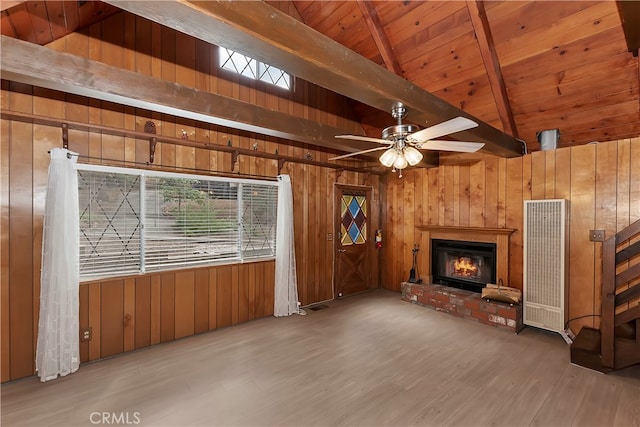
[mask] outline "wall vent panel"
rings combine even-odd
[[[525,200],[524,205],[524,249],[523,256],[524,264],[523,269],[524,275],[523,282],[524,324],[558,332],[564,331],[567,318],[567,238],[568,234],[567,215],[567,201],[559,199],[551,200]]]

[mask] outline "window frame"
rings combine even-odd
[[[289,92],[293,92],[295,79],[293,75],[280,68],[241,53],[229,48],[222,46],[217,46],[218,65],[218,69],[236,76],[249,79],[253,81],[262,83],[275,88]],[[245,73],[232,69],[224,67],[222,62],[223,50],[229,51],[246,58],[247,63],[253,62],[255,65],[255,77],[248,75]],[[262,79],[261,76],[268,73],[266,70],[270,68],[276,69],[288,77],[288,87],[284,87],[275,83],[268,79]],[[232,61],[232,55],[227,55],[229,58],[224,62]]]
[[[95,274],[83,275],[80,271],[80,283],[100,280],[131,276],[138,276],[148,274],[158,274],[163,272],[222,265],[239,264],[274,260],[276,251],[277,197],[279,189],[278,182],[269,180],[215,176],[141,169],[80,163],[75,163],[74,168],[76,172],[82,171],[121,174],[139,176],[140,202],[138,215],[140,224],[139,239],[140,253],[137,272],[124,271],[111,274]],[[236,196],[237,208],[237,223],[238,231],[237,245],[234,257],[211,259],[178,265],[156,268],[148,270],[145,264],[146,228],[147,215],[145,197],[147,177],[182,179],[195,179],[201,181],[207,181],[231,183],[238,185]],[[242,221],[244,214],[242,210],[243,184],[250,185],[262,185],[276,188],[273,207],[276,214],[273,218],[273,248],[272,255],[245,256],[243,233],[244,229]]]

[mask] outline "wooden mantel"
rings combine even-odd
[[[426,270],[431,277],[431,238],[439,239],[456,240],[492,243],[496,243],[496,281],[502,279],[503,283],[507,286],[509,285],[509,257],[510,235],[517,230],[504,228],[466,227],[431,225],[428,224],[424,225],[416,225],[416,228],[422,232],[422,240],[425,244],[427,256],[428,267]]]
[[[419,225],[415,227],[422,231],[437,231],[452,232],[469,233],[476,235],[509,235],[515,231],[515,229],[501,228],[470,227],[443,226],[437,225]]]

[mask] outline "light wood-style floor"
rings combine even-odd
[[[132,424],[149,425],[443,425],[464,426],[496,425],[585,426],[640,426],[640,366],[605,375],[569,364],[569,348],[559,335],[527,327],[518,335],[401,301],[398,294],[380,290],[330,303],[328,308],[289,318],[266,318],[81,366],[77,373],[42,385],[35,377],[2,385],[2,426],[81,425],[91,426],[106,412]]]

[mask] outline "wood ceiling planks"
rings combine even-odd
[[[507,93],[507,102],[513,111],[517,129],[531,150],[538,149],[535,131],[561,126],[560,146],[582,144],[590,141],[589,132],[603,139],[617,139],[616,127],[622,136],[640,130],[640,104],[626,101],[637,101],[640,93],[638,60],[629,52],[622,23],[619,2],[605,1],[487,1],[483,3]],[[443,1],[363,1],[378,16],[379,34],[389,40],[389,51],[397,59],[402,77],[453,105],[501,130],[497,98],[489,89],[487,72],[470,19],[469,8],[465,2]],[[22,2],[2,12],[1,21],[2,34],[41,44],[115,13],[118,9],[101,1],[67,2],[54,0]],[[381,66],[386,65],[356,1],[298,1],[274,0],[269,3]],[[366,108],[355,108],[364,127],[379,137],[379,129],[389,124],[387,111],[382,113]],[[611,115],[607,120],[600,120],[604,111]],[[376,119],[385,121],[376,125]]]
[[[556,21],[568,17],[596,4],[598,2],[580,1],[556,1],[543,3],[539,2],[515,1],[503,1],[497,3],[494,8],[489,5],[492,3],[487,3],[487,14],[490,21],[492,33],[496,42],[509,40],[538,29],[551,26]]]
[[[98,1],[88,1],[84,2],[51,0],[37,1],[22,2],[2,12],[2,34],[38,44],[44,45],[63,36],[97,21],[117,13],[119,9]]]
[[[495,39],[496,47],[502,66],[506,68],[516,62],[522,61],[560,48],[563,46],[578,42],[585,38],[591,37],[613,28],[620,30],[620,21],[614,4],[605,2],[580,11],[551,25],[528,31],[517,37],[512,37],[505,41]],[[555,25],[562,28],[559,32]]]
[[[506,133],[518,137],[518,135],[502,74],[501,67],[495,48],[491,30],[486,15],[486,11],[482,2],[477,2],[473,0],[467,0],[467,6],[474,29],[488,79],[498,112],[502,126]]]
[[[638,99],[638,66],[625,51],[624,36],[614,2],[588,2],[525,1],[521,2],[485,2],[487,21],[492,34],[507,93],[507,102],[514,112],[516,125],[531,148],[536,149],[536,131],[561,126],[561,145],[585,144],[585,128],[602,138],[613,139],[613,125],[625,126],[625,134],[640,132],[638,108],[633,108],[633,101]],[[489,88],[486,69],[478,50],[467,7],[461,2],[430,2],[374,2],[380,21],[407,79],[437,96],[498,128],[502,128],[497,110],[496,98]],[[610,117],[602,119],[603,108]],[[348,41],[340,41],[352,49]],[[598,126],[602,126],[603,132],[597,132]],[[312,2],[319,6],[325,2]]]
[[[4,13],[3,12],[0,16],[0,31],[2,35],[7,35],[7,36],[16,38],[18,37],[12,24],[10,21],[8,14]]]
[[[2,11],[2,15],[6,17],[9,25],[2,25],[2,34],[10,36],[9,31],[13,32],[13,37],[19,38],[19,39],[33,43],[37,43],[37,32],[34,28],[30,14],[25,3],[21,3],[6,11]]]
[[[45,3],[50,24],[50,32],[54,41],[64,36],[80,26],[78,7],[72,2],[67,1],[59,2],[50,1]]]
[[[385,25],[389,32],[390,41],[395,45],[398,59],[403,65],[435,50],[444,44],[467,33],[472,29],[469,22],[469,14],[463,2],[447,2],[443,3],[435,2],[426,2],[424,6],[415,10],[410,14],[397,21],[391,21]],[[429,18],[428,22],[421,18],[425,13]]]
[[[368,0],[357,0],[357,3],[361,11],[370,32],[373,38],[386,67],[391,71],[398,75],[402,75],[402,70],[398,62],[390,42],[382,28],[382,25],[376,10]]]

